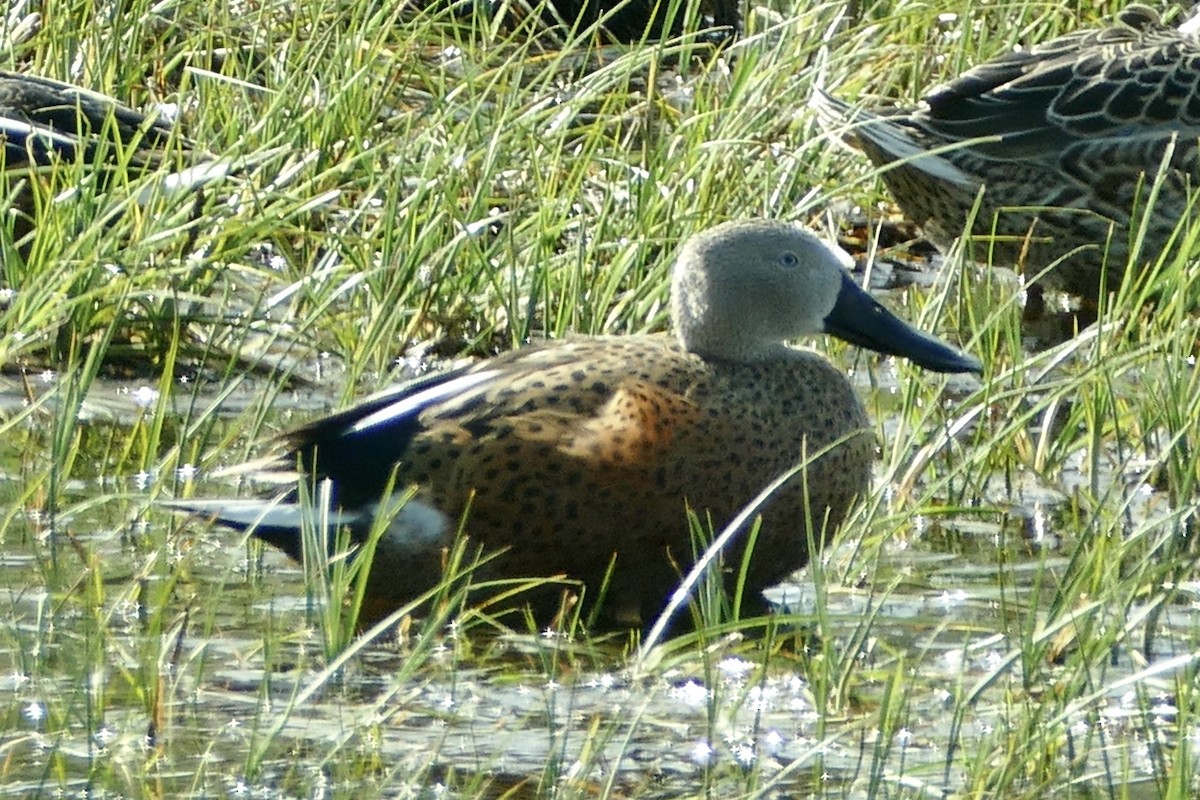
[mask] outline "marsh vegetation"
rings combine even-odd
[[[815,80],[851,99],[867,94],[911,104],[925,88],[1001,51],[1103,19],[1112,7],[1004,3],[750,5],[741,39],[721,52],[691,40],[599,48],[585,30],[552,39],[534,25],[370,3],[67,2],[40,9],[13,4],[0,38],[5,65],[79,83],[143,108],[172,113],[197,147],[243,166],[197,192],[167,192],[171,163],[121,172],[101,190],[84,164],[65,163],[35,178],[37,237],[24,249],[2,227],[0,506],[0,706],[5,710],[1,792],[18,796],[485,797],[1193,797],[1197,790],[1199,585],[1194,564],[1200,429],[1195,264],[1175,258],[1101,303],[1096,323],[1050,346],[1026,340],[1022,278],[947,254],[920,283],[879,294],[901,317],[959,344],[985,361],[984,379],[936,376],[826,340],[810,343],[851,374],[880,434],[876,481],[818,560],[779,591],[787,611],[766,619],[731,619],[714,609],[690,632],[640,654],[634,635],[589,635],[569,618],[550,631],[463,601],[464,574],[450,577],[432,614],[361,635],[344,596],[354,570],[323,571],[155,506],[156,499],[234,489],[205,475],[259,453],[261,439],[408,375],[518,346],[533,337],[663,330],[671,253],[686,235],[728,218],[780,216],[835,234],[853,216],[869,235],[896,214],[872,168],[824,134],[806,104]],[[866,238],[861,243],[882,270],[891,261]]]

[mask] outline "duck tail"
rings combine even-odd
[[[881,115],[850,104],[831,95],[820,88],[815,88],[808,102],[827,134],[852,147],[863,151],[880,167],[903,164],[921,171],[938,181],[973,189],[978,186],[978,181],[914,136],[912,129],[916,124],[906,124],[901,116]]]
[[[839,140],[859,149],[866,143],[883,152],[893,160],[916,157],[924,151],[902,128],[886,117],[838,99],[818,86],[813,90],[809,103],[824,130]]]
[[[278,548],[297,561],[303,560],[303,528],[319,525],[318,511],[313,507],[277,498],[271,499],[198,499],[159,501],[159,505],[174,511],[206,518],[217,524],[236,530],[246,532]],[[327,521],[333,527],[348,526],[352,528],[360,521],[359,515],[337,511],[331,513]]]

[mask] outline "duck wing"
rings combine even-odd
[[[932,136],[947,142],[986,138],[970,147],[976,154],[999,160],[1042,161],[1053,164],[1080,146],[1108,150],[1109,157],[1146,167],[1173,140],[1200,137],[1200,39],[1161,24],[1153,10],[1135,6],[1121,14],[1114,26],[1075,32],[1024,51],[1010,53],[975,68],[928,94],[925,107],[910,118]]]
[[[456,459],[464,448],[513,435],[514,440],[556,442],[556,446],[576,447],[596,424],[642,430],[622,416],[634,410],[671,404],[672,384],[685,385],[687,369],[680,365],[677,376],[665,375],[676,362],[691,363],[669,336],[655,337],[596,337],[523,348],[479,364],[412,381],[377,394],[344,411],[308,423],[282,437],[288,449],[275,463],[281,469],[299,469],[306,476],[334,481],[339,502],[347,508],[376,501],[388,484],[397,465],[404,462],[437,472],[436,462]],[[623,438],[627,449],[634,438],[643,446],[647,441],[630,433]],[[649,363],[641,372],[636,365],[640,359]],[[420,452],[413,451],[419,439]]]

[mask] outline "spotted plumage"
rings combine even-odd
[[[856,109],[819,91],[813,103],[825,119],[851,123],[847,138],[883,170],[880,175],[901,207],[943,251],[964,232],[983,189],[971,231],[975,256],[979,261],[1016,266],[1035,276],[1048,269],[1044,283],[1090,299],[1119,286],[1128,263],[1140,266],[1164,254],[1180,221],[1191,214],[1190,190],[1200,177],[1196,146],[1200,131],[1200,41],[1193,32],[1164,26],[1153,10],[1131,5],[1107,27],[1078,31],[1028,49],[1008,53],[932,90],[918,108],[877,113]]]
[[[908,327],[854,285],[830,248],[800,228],[767,220],[723,224],[688,240],[677,257],[671,305],[678,335],[578,338],[528,347],[465,368],[395,388],[290,433],[279,465],[298,466],[305,479],[329,479],[341,521],[361,539],[389,482],[418,489],[378,545],[367,590],[376,608],[394,608],[433,586],[464,512],[468,536],[493,557],[476,578],[562,575],[582,583],[593,598],[612,569],[603,610],[610,620],[637,625],[659,611],[694,555],[685,513],[689,506],[721,526],[779,475],[829,445],[838,444],[774,496],[765,514],[745,583],[752,593],[781,580],[808,560],[810,526],[818,542],[842,520],[854,496],[867,489],[875,445],[865,413],[845,377],[819,355],[787,346],[783,340],[821,330],[940,371],[978,370],[977,362]],[[254,533],[298,558],[302,554],[298,528],[306,512],[290,498],[279,506],[262,501],[190,500],[174,505]],[[740,551],[726,553],[726,564],[739,564]]]

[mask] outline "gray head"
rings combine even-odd
[[[671,307],[677,335],[686,349],[708,358],[739,361],[763,360],[779,354],[787,341],[807,334],[828,333],[882,353],[904,356],[929,369],[940,371],[979,371],[979,362],[912,328],[878,304],[852,281],[843,265],[849,258],[798,226],[774,220],[747,220],[724,223],[691,237],[680,249],[673,277]]]

